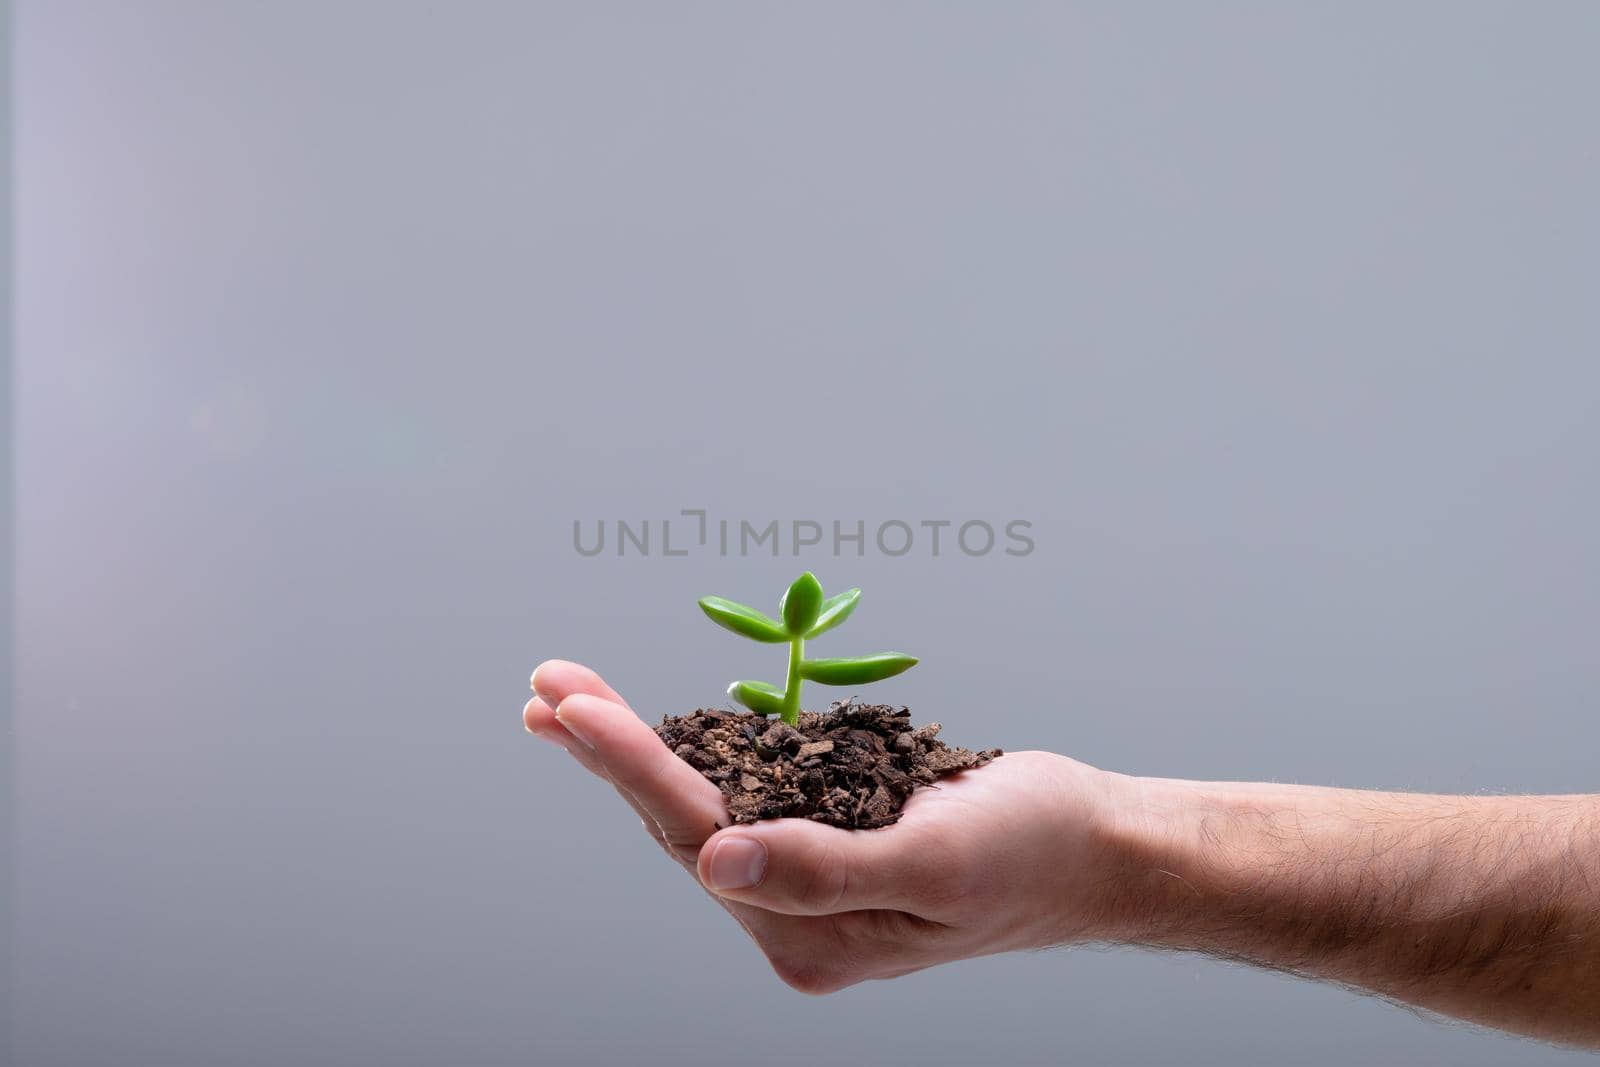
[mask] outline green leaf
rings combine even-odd
[[[780,715],[783,709],[784,695],[782,691],[771,685],[757,681],[735,681],[728,688],[727,692],[730,697],[757,714],[766,715]]]
[[[814,575],[808,571],[797,578],[780,601],[780,611],[790,637],[802,637],[817,622],[824,598],[823,588]]]
[[[750,607],[720,597],[710,596],[699,600],[699,605],[710,619],[726,629],[757,641],[771,643],[790,641],[790,636],[781,623]]]
[[[808,640],[836,627],[847,619],[854,610],[859,600],[861,592],[860,588],[853,588],[847,591],[828,598],[823,603],[817,620],[805,635]]]
[[[862,657],[804,660],[798,668],[802,678],[826,685],[861,685],[885,679],[900,674],[918,663],[918,658],[904,654],[891,652]]]

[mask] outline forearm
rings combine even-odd
[[[1600,797],[1448,797],[1295,787],[1120,778],[1111,847],[1117,871],[1105,910],[1109,935],[1121,941],[1206,952],[1342,982],[1447,1014],[1554,1040],[1600,1046]]]

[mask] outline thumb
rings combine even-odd
[[[772,911],[794,915],[820,915],[867,909],[913,910],[920,888],[926,885],[924,866],[915,856],[925,851],[900,846],[908,839],[889,828],[868,831],[846,830],[803,819],[781,819],[725,829],[712,836],[698,853],[697,874],[704,885],[716,895]]]

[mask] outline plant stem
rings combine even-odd
[[[800,665],[803,659],[804,645],[804,638],[793,638],[790,643],[787,680],[781,717],[784,722],[791,726],[797,725],[800,708],[800,696],[802,681],[800,674]]]

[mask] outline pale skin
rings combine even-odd
[[[1345,984],[1431,1011],[1552,1041],[1600,1048],[1600,796],[1438,796],[1260,784],[1191,782],[1116,775],[1049,752],[1015,752],[912,795],[898,824],[875,831],[848,831],[794,818],[732,827],[719,789],[675,756],[597,673],[576,663],[552,660],[538,666],[523,721],[529,731],[564,748],[630,803],[650,835],[741,923],[783,982],[815,995],[952,961],[1011,950],[1090,942],[1139,945],[1209,953]]]

